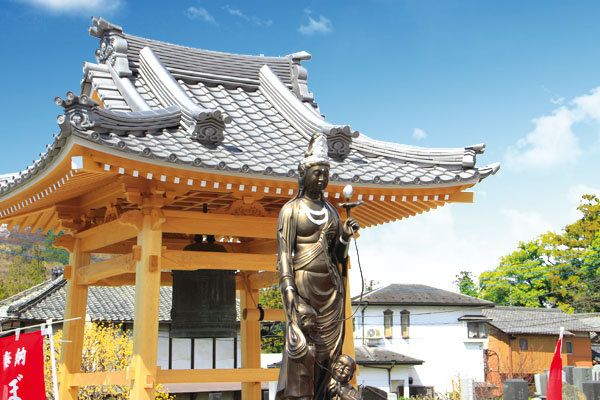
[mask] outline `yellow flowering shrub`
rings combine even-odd
[[[133,352],[133,342],[129,333],[121,324],[87,322],[85,328],[82,361],[82,372],[91,372],[121,371],[126,369],[130,363]],[[80,387],[78,398],[88,400],[98,400],[102,399],[125,400],[129,399],[129,386],[110,386],[92,386]],[[45,339],[45,379],[47,399],[54,400],[49,342]],[[58,366],[60,358],[62,335],[62,330],[57,330],[54,334],[55,357]],[[173,400],[174,396],[169,395],[159,383],[156,393],[156,400]]]

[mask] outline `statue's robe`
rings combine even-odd
[[[313,383],[306,375],[290,377],[307,363],[304,357],[294,358],[290,357],[284,347],[283,356],[277,391],[277,399],[288,398],[313,397],[312,389],[314,386],[314,400],[329,399],[328,387],[331,380],[329,369],[330,363],[340,354],[344,335],[344,316],[345,284],[340,273],[335,247],[342,245],[339,241],[342,230],[339,214],[332,204],[323,199],[324,204],[328,212],[328,221],[320,227],[320,235],[318,241],[300,254],[295,254],[296,242],[296,224],[301,199],[297,198],[287,203],[280,212],[278,231],[279,246],[287,248],[287,254],[293,255],[288,263],[293,266],[295,283],[299,300],[313,307],[317,314],[316,327],[311,335],[306,337],[307,342],[314,345],[316,350],[316,358]],[[302,269],[324,252],[327,256],[327,272],[320,273]],[[290,321],[286,321],[286,332],[289,332]]]

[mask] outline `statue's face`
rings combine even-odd
[[[342,383],[346,383],[351,379],[355,369],[354,363],[347,357],[341,356],[335,362],[332,367],[332,375],[335,380]]]
[[[329,167],[325,165],[313,165],[307,169],[305,174],[304,181],[304,185],[307,190],[312,191],[323,191],[327,187],[329,178]]]

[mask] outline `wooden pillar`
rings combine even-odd
[[[241,320],[242,358],[242,368],[261,368],[261,362],[260,321]],[[261,400],[261,382],[242,382],[242,400]],[[252,289],[248,290],[240,290],[240,305],[242,310],[249,308],[255,308],[259,301],[259,290]],[[245,273],[242,279],[246,279]]]
[[[81,239],[75,239],[74,246],[69,258],[70,268],[66,267],[65,276],[68,280],[67,285],[66,302],[64,319],[80,318],[76,320],[63,323],[63,340],[60,363],[59,396],[60,400],[76,400],[78,397],[78,387],[71,387],[72,374],[80,372],[83,346],[88,287],[83,285],[78,285],[76,279],[78,268],[89,264],[90,260],[90,253],[85,253],[80,250],[81,246]]]
[[[130,367],[133,371],[133,381],[131,385],[131,399],[140,400],[155,400],[157,365],[157,357],[161,268],[161,258],[162,232],[160,226],[155,217],[159,210],[148,206],[142,209],[142,219],[137,243],[141,248],[141,258],[136,264],[136,292],[133,337],[133,355]]]
[[[353,312],[351,303],[350,288],[350,276],[349,271],[346,278],[345,311],[345,318],[349,318],[344,321],[345,328],[345,332],[344,341],[342,345],[342,353],[350,355],[356,362],[353,329],[353,318],[350,318]],[[356,387],[357,382],[358,368],[358,364],[357,369],[353,379],[349,382]],[[348,259],[348,271],[350,268],[350,259]]]

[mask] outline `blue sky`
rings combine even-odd
[[[475,204],[453,204],[415,218],[363,231],[358,243],[365,277],[383,283],[423,283],[451,290],[454,277],[461,269],[479,273],[496,265],[498,258],[514,249],[519,240],[529,240],[549,229],[558,230],[579,216],[575,211],[581,193],[600,193],[596,171],[600,168],[600,68],[599,2],[529,1],[317,1],[295,2],[267,1],[211,1],[7,0],[0,9],[0,20],[4,33],[0,39],[0,117],[3,122],[0,132],[5,144],[0,154],[0,174],[22,170],[43,151],[58,129],[54,118],[62,111],[53,104],[53,98],[79,89],[82,61],[93,61],[98,40],[87,35],[90,15],[102,16],[134,35],[205,49],[248,54],[283,55],[303,50],[313,54],[313,60],[304,63],[309,73],[309,87],[330,122],[348,124],[373,138],[427,147],[459,147],[486,142],[487,152],[478,158],[478,166],[500,161],[502,170],[475,187]],[[352,269],[353,282],[359,282],[356,267]]]

